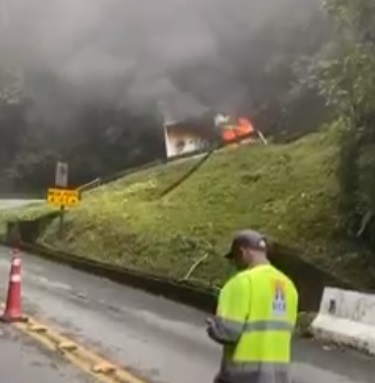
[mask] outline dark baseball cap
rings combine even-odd
[[[266,250],[267,245],[266,244],[266,237],[262,234],[256,231],[250,230],[243,230],[236,233],[233,238],[231,248],[229,252],[225,254],[225,258],[232,258],[238,249],[242,247],[251,249],[256,250]]]

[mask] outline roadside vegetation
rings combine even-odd
[[[187,180],[168,194],[162,197],[164,191],[190,169],[199,159],[187,160],[142,171],[85,193],[80,205],[67,213],[64,237],[59,237],[58,220],[49,226],[40,239],[40,243],[58,249],[105,262],[180,280],[186,278],[199,284],[219,285],[229,272],[222,255],[227,250],[232,233],[236,230],[246,227],[262,230],[274,240],[299,252],[300,256],[344,278],[355,278],[364,266],[353,253],[346,262],[342,252],[344,243],[341,231],[337,199],[339,188],[335,170],[337,166],[339,127],[333,126],[289,144],[247,145],[218,151]],[[48,207],[32,206],[26,210],[12,211],[0,214],[1,221],[17,218],[30,219],[52,210]],[[362,279],[361,284],[368,282]]]

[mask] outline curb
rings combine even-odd
[[[213,289],[199,287],[187,282],[183,283],[175,280],[158,277],[153,275],[132,270],[121,267],[117,267],[105,264],[94,260],[90,260],[71,254],[69,254],[39,245],[21,242],[18,247],[24,251],[41,257],[47,260],[57,263],[67,265],[75,269],[94,275],[106,278],[111,281],[145,291],[151,294],[164,297],[168,299],[194,308],[209,313],[214,312],[216,305],[216,300],[217,292]],[[9,248],[10,244],[0,238],[0,244]]]
[[[62,335],[58,332],[46,325],[32,318],[29,318],[25,323],[12,323],[13,326],[45,347],[52,351],[58,352],[62,356],[78,368],[93,376],[99,381],[103,383],[146,383],[147,381],[137,377],[124,368],[104,358],[98,354]]]
[[[73,268],[114,281],[120,284],[142,290],[154,295],[158,295],[205,312],[211,313],[215,311],[218,289],[210,286],[204,286],[187,281],[181,281],[176,279],[168,278],[121,266],[117,266],[58,250],[48,246],[35,243],[44,227],[54,217],[52,212],[33,220],[8,222],[5,236],[0,238],[0,244],[10,247],[15,243],[23,250],[51,261],[67,265]],[[360,290],[348,282],[340,279],[308,261],[298,256],[297,251],[281,245],[275,241],[271,242],[269,257],[272,264],[284,272],[293,280],[299,291],[300,299],[299,310],[307,312],[317,312],[325,287],[334,286],[345,289]]]

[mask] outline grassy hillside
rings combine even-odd
[[[226,276],[227,270],[221,254],[227,250],[232,232],[242,228],[254,228],[263,231],[285,245],[300,249],[301,255],[317,261],[323,267],[345,269],[339,257],[332,258],[331,254],[336,251],[338,243],[335,238],[338,220],[336,203],[338,190],[335,174],[337,154],[337,136],[334,131],[312,134],[292,144],[278,145],[255,145],[243,146],[237,149],[226,149],[216,153],[195,173],[185,182],[163,198],[159,198],[163,191],[196,164],[199,159],[195,159],[153,168],[132,175],[87,193],[79,207],[68,212],[66,232],[62,241],[58,237],[55,223],[50,227],[41,240],[46,243],[85,256],[177,278],[183,278],[194,262],[206,254],[207,258],[195,271],[192,279],[205,283],[218,283]],[[39,214],[41,209],[33,208],[25,214]]]

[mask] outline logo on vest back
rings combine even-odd
[[[286,296],[284,286],[282,282],[280,281],[276,281],[274,289],[273,308],[273,312],[274,316],[282,316],[286,315]]]

